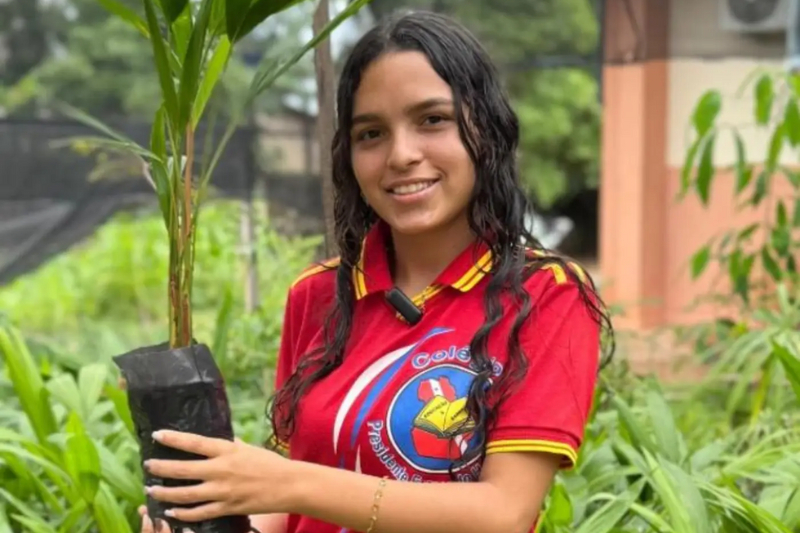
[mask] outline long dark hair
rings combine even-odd
[[[335,300],[324,324],[323,345],[301,358],[294,372],[276,393],[269,413],[275,440],[287,443],[295,427],[295,412],[303,395],[311,385],[327,376],[342,363],[351,328],[355,299],[352,273],[358,262],[363,240],[378,216],[363,199],[352,168],[350,135],[354,97],[366,67],[385,53],[396,51],[415,51],[424,54],[440,77],[450,85],[461,138],[475,166],[476,182],[468,208],[470,229],[492,250],[493,260],[484,299],[485,320],[470,342],[473,370],[477,373],[468,394],[467,409],[475,428],[476,444],[450,468],[451,475],[484,452],[487,431],[495,419],[503,394],[487,396],[489,389],[505,391],[511,383],[518,382],[526,370],[526,360],[521,350],[518,333],[535,304],[523,286],[524,281],[544,264],[556,262],[579,284],[584,301],[607,334],[612,332],[610,321],[591,281],[584,282],[562,257],[551,254],[530,254],[531,250],[542,250],[542,246],[525,227],[529,204],[519,182],[516,158],[519,134],[518,121],[500,84],[499,75],[481,44],[463,27],[442,15],[426,12],[414,12],[393,17],[367,32],[355,46],[343,68],[338,88],[337,105],[338,123],[332,147],[334,196],[335,232],[340,258],[336,271],[336,289]],[[510,294],[516,313],[508,343],[509,359],[506,372],[489,387],[493,367],[486,349],[489,333],[503,319],[504,307],[500,301],[503,294]],[[602,365],[609,360],[613,351],[613,334],[605,344]]]

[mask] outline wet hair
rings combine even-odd
[[[340,257],[336,272],[336,296],[323,327],[323,345],[302,357],[293,373],[276,393],[268,413],[273,429],[273,442],[287,442],[295,427],[295,413],[301,398],[311,385],[327,376],[342,364],[351,329],[355,303],[352,269],[357,267],[364,237],[379,217],[363,199],[352,168],[351,153],[351,133],[354,98],[365,69],[378,58],[390,52],[415,51],[425,55],[436,72],[452,88],[456,118],[461,138],[473,162],[476,175],[475,186],[467,208],[470,228],[492,251],[493,259],[484,298],[484,321],[469,344],[475,378],[468,393],[467,410],[474,427],[475,443],[462,458],[453,462],[449,471],[454,478],[460,469],[485,453],[486,436],[510,385],[519,381],[527,369],[525,357],[520,347],[519,332],[535,305],[523,285],[526,279],[546,264],[558,263],[579,287],[584,301],[603,330],[605,342],[600,347],[601,369],[613,353],[613,332],[609,318],[591,280],[583,281],[565,259],[555,254],[530,254],[543,248],[526,227],[529,202],[519,182],[516,154],[519,138],[518,120],[500,83],[500,77],[484,48],[469,31],[445,16],[427,12],[414,12],[391,17],[369,31],[356,43],[343,68],[337,94],[337,128],[332,145],[335,235]],[[516,313],[508,341],[509,357],[505,372],[490,385],[492,365],[487,348],[488,336],[503,317],[508,297]]]

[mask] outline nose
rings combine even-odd
[[[422,152],[418,137],[413,132],[406,130],[394,132],[391,141],[391,148],[387,162],[387,165],[393,170],[399,172],[403,172],[412,168],[422,160]]]

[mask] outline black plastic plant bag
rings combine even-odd
[[[157,430],[168,429],[211,437],[233,440],[233,433],[230,408],[222,375],[208,347],[199,343],[186,348],[170,349],[168,343],[145,347],[113,358],[127,383],[128,401],[143,461],[151,459],[188,460],[204,459],[196,455],[163,446],[152,439],[152,433]],[[241,516],[232,516],[201,522],[187,523],[164,516],[164,511],[177,505],[162,503],[148,496],[147,505],[149,518],[166,520],[174,532],[187,528],[196,533],[246,533],[251,531],[249,518]],[[144,470],[145,485],[180,486],[194,485],[198,481],[167,479],[154,476]]]

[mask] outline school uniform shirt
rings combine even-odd
[[[449,466],[476,441],[463,409],[473,375],[469,342],[484,322],[483,300],[492,260],[491,252],[479,243],[466,248],[414,302],[424,310],[421,320],[412,326],[385,300],[385,293],[393,287],[386,250],[388,229],[380,222],[371,229],[364,242],[358,268],[354,269],[355,305],[350,337],[341,366],[308,389],[299,405],[293,434],[286,445],[290,458],[407,482],[450,481]],[[534,273],[524,284],[534,308],[519,333],[520,346],[528,365],[522,381],[513,385],[499,408],[497,418],[487,434],[486,453],[545,452],[560,455],[562,468],[570,468],[576,462],[595,388],[599,351],[599,328],[582,299],[573,276],[554,262]],[[323,320],[335,296],[336,259],[303,272],[289,290],[275,385],[279,387],[293,371],[300,357],[321,344]],[[488,349],[494,380],[509,368],[507,345],[516,310],[507,312],[489,336]],[[348,530],[301,516],[290,514],[287,533],[342,533]],[[478,458],[457,472],[459,481],[478,480],[482,465]],[[586,275],[575,265],[578,275]]]

